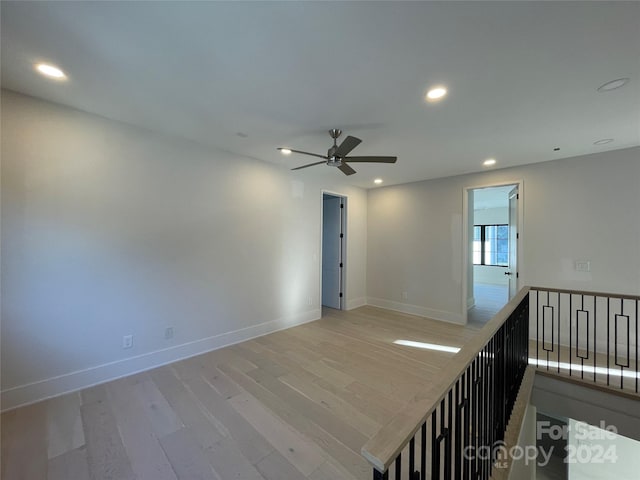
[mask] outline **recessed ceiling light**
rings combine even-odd
[[[604,84],[597,88],[597,92],[606,92],[614,90],[620,88],[624,86],[628,83],[630,79],[625,77],[625,78],[616,79],[608,82]]]
[[[40,63],[35,66],[35,68],[38,72],[50,78],[59,79],[65,79],[66,77],[65,73],[59,68],[53,65]]]
[[[383,180],[379,178],[376,178],[374,181],[375,184],[379,184],[383,183]]]
[[[593,144],[596,145],[602,145],[610,143],[614,141],[613,139],[609,138],[605,139],[602,139],[594,142]]]
[[[427,101],[433,101],[438,100],[444,97],[447,93],[447,89],[442,86],[438,86],[431,89],[427,92],[426,97]]]
[[[282,154],[287,155],[289,155],[293,152],[290,149],[286,148],[278,148],[278,149]]]
[[[491,166],[496,164],[496,160],[492,158],[485,160],[483,163],[484,166]]]

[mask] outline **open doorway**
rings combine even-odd
[[[341,310],[345,308],[345,276],[346,260],[345,256],[346,234],[346,197],[331,193],[323,192],[322,205],[322,241],[321,264],[321,300],[322,306]]]
[[[468,199],[469,253],[467,302],[468,308],[468,322],[483,324],[493,317],[517,292],[519,278],[517,263],[518,257],[520,197],[520,184],[503,185],[468,189]]]

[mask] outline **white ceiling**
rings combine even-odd
[[[2,87],[158,131],[175,134],[245,156],[294,167],[314,160],[309,157],[280,155],[274,148],[281,145],[324,154],[332,142],[325,131],[333,126],[364,140],[353,155],[398,155],[397,165],[356,164],[357,174],[348,178],[356,185],[369,188],[377,175],[388,185],[482,170],[481,161],[495,156],[498,168],[640,145],[640,2],[329,2],[1,2]],[[59,65],[70,76],[67,82],[54,82],[34,74],[33,63],[44,60]],[[435,105],[422,101],[428,86],[443,83],[450,89],[447,99]],[[625,88],[606,93],[596,93],[597,86],[622,76],[632,79]],[[341,172],[322,165],[311,168],[316,175],[341,176]],[[616,141],[596,147],[592,142],[606,137]]]
[[[474,189],[474,209],[479,210],[495,208],[508,208],[509,204],[509,193],[514,187],[514,185],[510,185],[506,186]]]

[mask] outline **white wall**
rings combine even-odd
[[[527,405],[520,429],[517,443],[516,445],[527,451],[527,447],[536,447],[536,437],[537,429],[536,416],[537,410],[535,406],[529,403]],[[509,480],[536,480],[536,460],[529,459],[525,456],[518,458],[512,458],[512,463],[509,475]]]
[[[506,267],[474,265],[473,267],[474,273],[474,282],[476,283],[505,286],[508,286],[509,282],[508,278],[504,273],[509,270]]]
[[[476,225],[509,224],[509,215],[508,198],[505,197],[506,206],[500,207],[474,210],[474,224]]]
[[[325,188],[349,196],[347,305],[353,307],[365,303],[366,241],[366,190],[347,186],[337,174],[334,182],[319,182],[311,170],[294,174],[278,166],[240,157],[3,90],[2,97],[2,267],[2,389],[3,409],[70,390],[319,317],[321,189]],[[122,336],[134,334],[134,347],[123,351]],[[164,328],[174,327],[174,339],[164,340]]]
[[[524,228],[521,234],[522,261],[520,265],[520,284],[633,294],[640,292],[640,149],[632,148],[513,168],[370,190],[368,196],[368,243],[367,294],[371,303],[452,321],[462,321],[462,232],[463,192],[465,188],[523,181]],[[591,272],[575,272],[575,260],[591,260]],[[402,300],[401,291],[408,291],[408,300]]]

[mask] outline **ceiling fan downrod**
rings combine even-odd
[[[330,137],[333,139],[334,143],[332,147],[328,151],[327,155],[328,159],[327,161],[327,165],[332,166],[338,166],[342,165],[342,161],[334,155],[338,147],[337,144],[337,138],[339,138],[343,131],[339,129],[330,129],[329,132]]]

